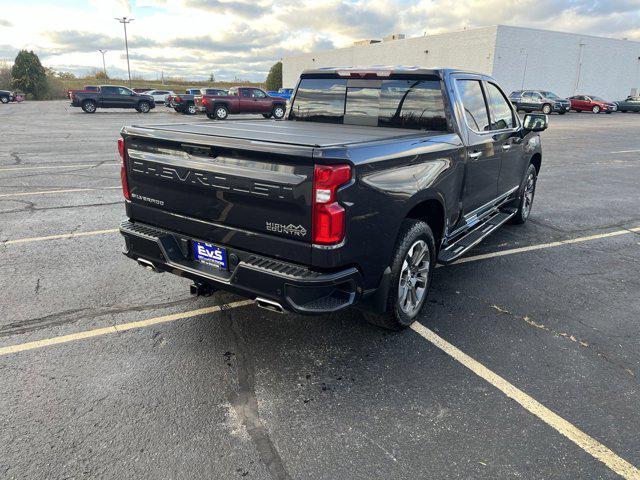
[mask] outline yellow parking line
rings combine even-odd
[[[477,261],[485,259],[509,255],[560,246],[584,242],[623,235],[633,233],[640,232],[640,226],[632,228],[605,233],[552,242],[521,247],[512,249],[508,249],[500,251],[472,256],[464,257],[452,263],[451,265]]]
[[[448,342],[431,330],[416,322],[411,327],[414,331],[448,355],[515,401],[528,411],[556,430],[623,478],[631,480],[640,480],[640,470],[608,448],[522,391],[506,380]]]
[[[113,187],[93,188],[83,188],[60,190],[34,191],[30,192],[22,192],[16,193],[0,194],[0,198],[6,197],[23,196],[41,195],[50,194],[71,193],[78,192],[83,192],[105,190],[121,189],[121,186],[117,186]]]
[[[0,356],[66,343],[130,330],[148,327],[154,325],[171,322],[179,320],[217,312],[224,310],[236,308],[251,304],[253,300],[243,300],[219,306],[215,306],[184,312],[157,317],[145,320],[82,331],[76,333],[8,346],[4,347],[0,347]]]
[[[93,167],[95,168],[105,166],[120,166],[120,163],[107,163],[103,164],[91,163],[76,163],[78,164],[60,165],[49,166],[43,165],[44,166],[24,167],[14,167],[0,168],[0,172],[11,171],[23,171],[43,169],[61,169],[66,168],[89,167]]]
[[[26,243],[36,242],[57,239],[67,239],[81,237],[115,233],[119,231],[119,229],[109,229],[105,230],[100,230],[74,233],[51,235],[50,236],[34,237],[12,240],[8,240],[4,242],[0,242],[0,245],[6,245]]]

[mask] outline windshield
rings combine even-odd
[[[422,78],[412,79],[391,79],[385,80],[371,79],[321,78],[303,78],[300,82],[289,116],[290,120],[343,124],[444,131],[448,130],[444,109],[444,103],[439,80]]]
[[[547,91],[544,91],[540,93],[542,93],[544,97],[551,99],[560,99],[560,97],[555,94],[555,93]]]
[[[593,100],[601,102],[605,102],[606,101],[602,98],[597,96],[594,96],[590,95],[589,97]]]

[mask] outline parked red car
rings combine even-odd
[[[88,85],[83,87],[83,89],[69,90],[67,91],[68,97],[68,98],[72,100],[73,98],[73,94],[77,93],[90,92],[95,92],[99,91],[99,87],[97,86]]]
[[[205,108],[208,118],[213,119],[223,120],[227,118],[229,114],[250,113],[260,113],[266,118],[272,117],[279,119],[284,117],[286,110],[286,100],[278,97],[272,97],[259,88],[245,87],[232,87],[227,96],[202,95],[202,104]]]
[[[615,103],[607,101],[599,97],[591,95],[577,95],[569,98],[571,105],[571,109],[577,112],[586,111],[591,111],[594,113],[604,112],[609,114],[617,110],[617,107]]]

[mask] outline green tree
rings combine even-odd
[[[0,62],[0,89],[6,90],[11,88],[11,68],[4,62]]]
[[[11,71],[12,81],[12,88],[28,94],[32,94],[35,99],[45,98],[47,91],[47,81],[46,72],[37,55],[32,51],[21,50],[18,54],[15,60]]]
[[[282,88],[282,62],[278,62],[271,67],[266,79],[265,86],[267,90],[277,90]]]

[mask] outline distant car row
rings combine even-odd
[[[260,113],[266,118],[272,118],[281,119],[285,116],[287,99],[283,96],[288,92],[278,92],[281,96],[273,96],[258,88],[252,87],[233,87],[227,90],[210,88],[200,89],[189,89],[183,94],[175,94],[167,97],[166,106],[185,114],[205,113],[209,119],[225,120],[230,114],[251,113]]]
[[[69,95],[72,107],[80,107],[85,113],[93,113],[99,108],[133,108],[142,113],[148,113],[160,102],[177,111],[186,114],[195,114],[202,111],[211,119],[225,120],[230,114],[251,113],[261,114],[266,118],[273,118],[280,119],[285,116],[287,99],[281,96],[271,96],[259,88],[251,87],[234,87],[227,90],[207,88],[203,89],[188,89],[185,94],[176,94],[171,91],[157,90],[151,90],[139,93],[122,86],[105,86],[88,86],[81,90],[70,90]]]
[[[19,93],[14,92],[12,91],[0,90],[0,103],[5,104],[12,102],[20,102],[24,100],[24,95]]]
[[[602,112],[610,114],[616,111],[627,112],[636,112],[640,111],[640,97],[629,96],[624,100],[616,102],[611,102],[594,95],[576,95],[565,99],[560,97],[553,92],[541,90],[519,90],[511,93],[509,98],[517,110],[521,110],[526,112],[541,111],[546,114],[550,114],[554,112],[562,115],[572,110],[576,112],[589,111],[597,114]]]

